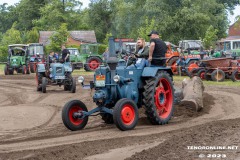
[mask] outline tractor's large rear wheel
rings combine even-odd
[[[84,103],[78,100],[72,100],[65,104],[62,111],[62,120],[65,126],[70,130],[75,131],[83,129],[86,125],[88,121],[88,116],[83,117],[85,118],[80,118],[75,115],[79,114],[83,114],[82,111],[88,112],[87,108]]]
[[[119,129],[123,131],[134,129],[137,124],[138,120],[138,108],[136,104],[133,100],[125,98],[124,98],[122,99],[121,99],[115,104],[113,112],[113,118],[114,122]]]
[[[84,67],[85,71],[94,71],[101,65],[102,61],[99,57],[89,57],[88,59],[87,57],[86,64],[84,64]]]
[[[174,110],[173,101],[174,103],[174,90],[170,75],[166,72],[165,71],[161,71],[154,77],[150,78],[146,80],[146,84],[144,87],[144,91],[143,93],[144,99],[143,99],[146,111],[147,112],[145,112],[149,120],[152,124],[162,125],[168,123],[168,122],[171,118],[173,114]]]
[[[42,86],[42,92],[45,93],[46,93],[47,79],[46,77],[42,77],[42,83],[41,88]]]
[[[36,71],[36,64],[34,63],[30,63],[30,69],[31,73],[35,73]]]
[[[240,82],[240,71],[236,70],[234,70],[231,75],[231,77],[230,77],[233,82],[238,81],[236,82]]]

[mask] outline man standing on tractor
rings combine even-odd
[[[68,49],[67,50],[65,45],[62,45],[62,58],[63,62],[69,62],[69,59],[70,53]]]
[[[150,42],[149,54],[149,58],[148,59],[150,63],[151,61],[151,65],[156,66],[164,66],[166,65],[166,61],[165,59],[161,59],[161,58],[165,58],[165,54],[167,51],[167,47],[164,41],[160,40],[159,35],[159,33],[158,32],[153,30],[154,31],[151,31],[149,35],[151,39]]]

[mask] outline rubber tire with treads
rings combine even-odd
[[[233,82],[236,82],[234,81],[239,82],[240,82],[240,71],[236,70],[234,70],[231,75],[230,77]]]
[[[36,78],[35,76],[37,85],[37,91],[42,91],[42,85],[41,87],[42,83],[42,79],[43,75],[40,73],[36,72],[36,76],[35,74]]]
[[[167,66],[168,66],[172,68],[172,65],[178,61],[176,60],[180,59],[177,57],[173,57],[168,61]],[[177,74],[178,72],[178,70],[177,72],[178,68],[176,64],[176,70],[177,71],[173,72]]]
[[[217,81],[221,82],[225,80],[225,73],[220,69],[216,70],[214,70],[211,74],[211,78],[213,81]],[[216,76],[217,78],[217,71],[218,73],[218,74],[222,75],[222,78],[218,80],[217,80]]]
[[[86,63],[85,65],[84,63],[84,67],[85,71],[94,71],[98,68],[93,69],[95,68],[91,68],[89,64],[92,63],[90,62],[94,60],[98,61],[99,65],[97,66],[101,65],[102,61],[99,57],[94,56],[92,57],[87,58]]]
[[[31,73],[35,73],[36,72],[35,69],[35,64],[33,63],[28,64],[30,65],[30,69]]]
[[[47,79],[46,77],[42,77],[42,93],[46,93]]]
[[[205,69],[200,69],[197,74],[197,76],[201,78],[203,81],[205,79],[205,75],[206,71]]]
[[[144,90],[143,95],[144,99],[143,100],[146,112],[144,113],[146,114],[148,119],[152,124],[157,125],[162,125],[168,123],[172,116],[174,111],[174,91],[173,84],[171,80],[170,75],[165,71],[159,71],[155,77],[152,77],[146,80],[146,85],[144,86]],[[157,109],[155,102],[156,87],[158,86],[159,82],[161,79],[165,79],[166,82],[163,83],[168,83],[170,91],[169,92],[168,98],[166,97],[167,102],[164,103],[169,103],[169,109],[170,109],[167,115],[167,117],[161,117],[158,112]],[[163,87],[162,87],[163,89],[165,88]]]
[[[76,91],[76,79],[72,77],[72,84],[70,90],[71,93],[75,93]]]
[[[27,71],[26,74],[30,74],[30,64],[29,64],[25,67],[27,67]]]
[[[76,107],[76,111],[77,109],[77,108],[82,110],[83,111],[88,112],[86,105],[82,102],[78,100],[72,100],[65,104],[62,110],[62,120],[64,124],[69,130],[74,131],[80,130],[84,128],[86,125],[88,121],[88,116],[84,117],[81,122],[80,120],[76,118],[74,120],[74,117],[70,117],[69,112]],[[72,122],[75,121],[74,123]],[[77,123],[78,120],[78,125]]]
[[[114,122],[118,129],[122,130],[123,131],[130,130],[134,129],[137,124],[139,116],[138,115],[138,108],[136,104],[133,100],[125,98],[121,98],[123,99],[118,100],[114,107],[113,114],[113,118]],[[125,119],[125,121],[131,121],[129,122],[124,122],[124,117]],[[128,108],[125,108],[126,107]],[[125,115],[126,114],[128,115]],[[130,117],[127,117],[128,116]],[[127,124],[128,123],[130,124]]]

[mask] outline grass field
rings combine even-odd
[[[0,74],[4,74],[4,68],[5,64],[0,64]]]

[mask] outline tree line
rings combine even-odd
[[[107,38],[111,35],[120,38],[133,38],[142,37],[148,40],[147,34],[153,29],[157,30],[163,40],[177,44],[179,40],[186,39],[203,39],[208,47],[212,41],[226,37],[226,31],[229,25],[228,16],[227,11],[232,13],[235,6],[238,5],[240,0],[153,0],[90,0],[89,7],[84,9],[82,7],[82,3],[77,0],[22,0],[13,6],[6,3],[0,5],[0,54],[7,51],[7,44],[20,43],[29,43],[38,42],[39,31],[46,30],[56,31],[65,26],[67,30],[95,30],[98,43],[106,43]]]

